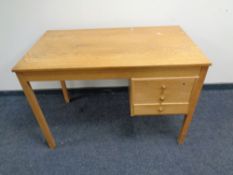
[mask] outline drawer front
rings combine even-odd
[[[175,114],[186,114],[188,111],[188,103],[164,103],[162,104],[159,103],[155,104],[135,104],[134,107],[134,111],[135,115],[155,115]]]
[[[179,114],[187,113],[189,101],[193,86],[195,82],[198,78],[198,76],[194,76],[190,77],[176,77],[140,78],[135,78],[131,79],[131,102],[133,113],[134,115],[161,114]]]

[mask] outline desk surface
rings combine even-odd
[[[184,32],[179,26],[164,26],[162,27],[146,27],[124,28],[102,29],[69,30],[47,31],[31,49],[24,56],[12,70],[16,72],[31,71],[54,70],[87,69],[134,67],[145,67],[168,66],[197,65],[209,65],[210,61],[206,57],[200,50]]]

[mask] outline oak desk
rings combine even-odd
[[[163,27],[147,27],[125,28],[103,29],[71,30],[47,31],[31,49],[24,56],[13,69],[16,74],[44,136],[47,141],[50,148],[55,148],[56,144],[39,104],[30,84],[30,81],[45,81],[60,80],[65,102],[69,102],[69,95],[65,84],[65,80],[120,79],[129,79],[130,83],[130,110],[131,116],[146,115],[184,114],[184,121],[177,141],[182,144],[184,140],[191,122],[192,118],[210,62],[179,26],[165,26]]]

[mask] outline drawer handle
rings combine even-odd
[[[166,89],[166,85],[162,85],[161,87],[164,91]]]
[[[159,107],[158,111],[161,112],[163,111],[163,108],[161,107]]]
[[[163,97],[162,95],[160,98],[160,101],[164,101],[165,99],[164,95]]]

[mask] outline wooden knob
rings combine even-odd
[[[160,106],[158,110],[160,111],[158,112],[160,112],[164,111],[163,110],[162,106],[161,108]]]
[[[166,85],[162,85],[161,87],[163,90],[166,89]]]
[[[161,101],[164,101],[165,99],[164,95],[163,97],[162,95],[160,98]]]

